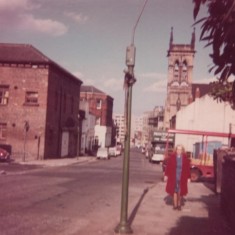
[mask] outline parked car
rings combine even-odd
[[[0,148],[0,161],[9,161],[10,159],[10,153],[4,149],[2,148]]]
[[[141,148],[141,153],[144,154],[145,154],[146,150],[146,148],[144,147]]]
[[[158,163],[158,165],[161,161],[162,163],[164,159],[165,149],[163,148],[156,147],[153,152],[152,156],[149,158],[149,162],[153,163],[154,162]]]
[[[108,148],[102,147],[100,147],[97,152],[96,158],[99,159],[109,159],[110,158],[108,150]]]
[[[121,155],[121,149],[116,147],[110,147],[109,150],[109,156],[113,156],[116,157],[120,155]]]

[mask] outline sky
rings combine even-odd
[[[142,8],[145,0],[0,0],[0,43],[20,43],[31,44],[51,59],[83,81],[83,85],[92,85],[114,98],[113,113],[124,113],[124,94],[123,86],[125,63],[126,47],[132,43],[133,29]],[[174,27],[174,43],[183,44],[190,43],[193,30],[193,5],[192,0],[148,0],[134,35],[136,50],[135,76],[137,80],[133,87],[132,102],[132,115],[140,115],[146,111],[153,110],[154,106],[164,105],[166,96],[167,74],[168,63],[167,52],[169,48],[170,30]],[[199,37],[201,29],[197,25],[196,30],[196,51],[193,74],[193,82],[204,83],[209,83],[213,77],[208,71],[213,62],[209,59],[210,48],[204,48],[206,42],[200,42]],[[207,13],[203,9],[198,18]]]

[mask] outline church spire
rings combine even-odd
[[[173,44],[173,27],[171,27],[170,41],[169,45],[169,49],[171,49]]]
[[[191,48],[194,49],[195,47],[195,28],[194,26],[194,30],[192,34],[191,44]]]

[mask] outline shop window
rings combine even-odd
[[[9,86],[1,85],[0,86],[0,105],[7,105],[9,100]]]

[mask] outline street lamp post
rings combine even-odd
[[[120,223],[118,225],[115,229],[115,233],[128,234],[133,232],[130,225],[128,221],[128,199],[129,177],[129,168],[130,150],[130,146],[131,124],[131,117],[132,95],[132,87],[136,80],[134,76],[135,56],[136,49],[134,45],[134,41],[135,31],[138,23],[140,19],[148,0],[145,0],[144,4],[135,25],[133,29],[132,40],[131,45],[127,47],[126,54],[126,64],[128,69],[125,73],[125,82],[124,80],[126,90],[125,111],[126,125],[125,146],[123,164],[122,188],[121,203]]]

